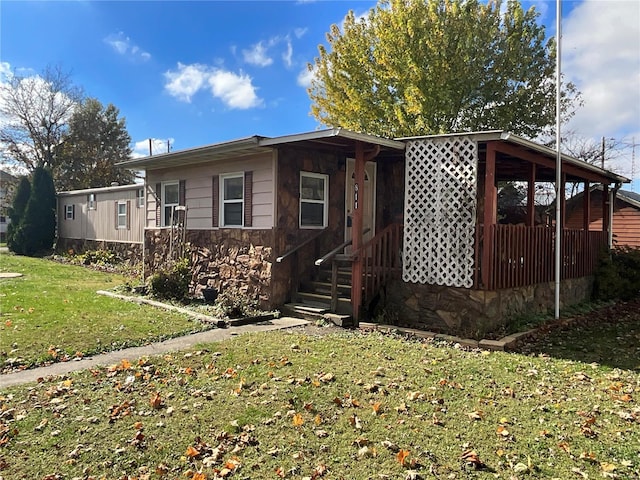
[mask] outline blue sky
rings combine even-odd
[[[0,3],[0,59],[2,71],[28,75],[36,74],[48,65],[58,65],[72,74],[73,81],[104,104],[113,103],[125,118],[137,154],[148,152],[148,137],[165,146],[168,138],[176,150],[253,135],[276,136],[313,130],[321,126],[310,115],[310,102],[306,92],[306,66],[315,56],[331,24],[340,24],[348,9],[362,15],[376,4],[371,1],[225,1],[167,2],[163,1],[39,2],[6,0]],[[585,138],[617,137],[629,145],[608,167],[631,177],[631,142],[640,143],[640,3],[636,0],[563,1],[563,72],[583,92],[585,104],[569,126]],[[555,34],[555,1],[535,1],[524,5],[536,4],[550,35]],[[635,176],[640,179],[640,145],[635,147]]]

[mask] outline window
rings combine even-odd
[[[172,224],[177,222],[178,218],[175,214],[175,207],[179,205],[179,182],[166,182],[162,184],[162,226],[171,226]]]
[[[65,220],[73,220],[74,218],[74,205],[72,204],[68,204],[66,205],[65,206]]]
[[[6,216],[4,215],[0,215],[0,223],[5,224],[3,223],[7,223],[6,220]]]
[[[145,192],[144,188],[139,188],[137,191],[137,206],[140,207],[144,207],[145,203]]]
[[[221,176],[222,184],[221,194],[222,214],[222,226],[229,227],[243,227],[244,199],[244,173]]]
[[[119,201],[117,204],[117,229],[127,229],[127,201]]]
[[[300,228],[323,228],[327,226],[328,175],[301,172],[300,181]]]
[[[95,210],[96,208],[96,196],[94,193],[90,193],[88,196],[88,206],[89,210]]]

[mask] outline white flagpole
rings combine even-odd
[[[560,292],[561,270],[561,236],[562,232],[561,225],[561,196],[565,193],[561,191],[562,185],[562,179],[561,132],[561,30],[561,0],[556,0],[556,197],[555,208],[556,218],[555,243],[555,319],[558,319],[560,315]]]

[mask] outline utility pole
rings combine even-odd
[[[152,156],[153,155],[152,150],[152,138],[150,138],[148,139],[149,145],[149,156]]]

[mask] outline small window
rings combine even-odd
[[[222,211],[222,226],[231,227],[243,227],[244,197],[244,174],[225,175],[221,177],[222,181],[221,197]]]
[[[0,215],[0,223],[4,224],[5,222],[6,224],[6,217],[4,215]]]
[[[300,181],[300,228],[323,228],[327,226],[328,175],[301,172]]]
[[[140,207],[144,207],[145,203],[145,192],[144,188],[139,188],[137,191],[137,206]]]
[[[65,219],[68,220],[73,220],[74,218],[74,205],[72,204],[69,204],[65,205]]]
[[[163,214],[162,219],[162,226],[168,226],[177,223],[178,217],[175,213],[175,207],[179,205],[179,182],[167,182],[162,184],[162,200],[163,206],[162,210]]]
[[[94,193],[90,193],[88,196],[88,209],[91,210],[95,210],[96,208],[96,196]]]
[[[119,201],[117,205],[117,229],[127,229],[127,202],[123,201]]]

